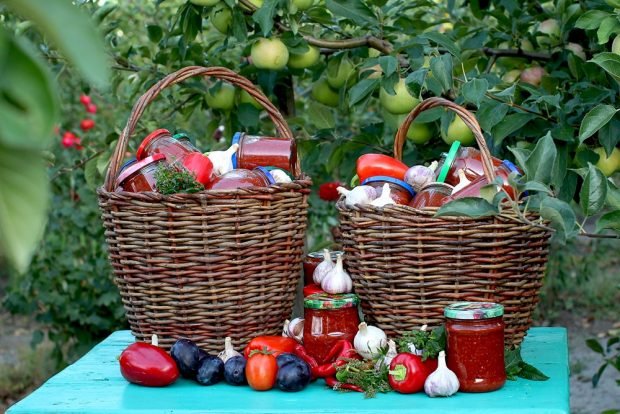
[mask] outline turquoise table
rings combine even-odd
[[[247,387],[234,387],[226,384],[204,387],[188,380],[180,380],[167,388],[147,388],[127,383],[121,376],[116,358],[133,339],[128,330],[116,332],[94,348],[87,355],[52,378],[40,388],[8,410],[8,414],[37,413],[248,413],[254,414],[306,413],[399,413],[408,412],[433,414],[448,413],[530,413],[569,413],[568,356],[566,330],[562,328],[532,328],[523,344],[522,357],[551,377],[547,382],[510,381],[499,391],[483,394],[471,394],[459,393],[449,398],[429,398],[425,394],[401,395],[394,392],[380,395],[373,399],[365,399],[360,393],[339,393],[326,388],[321,379],[299,393],[287,393],[277,390],[257,392]]]

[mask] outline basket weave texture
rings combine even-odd
[[[434,217],[437,208],[420,210],[400,205],[379,208],[366,205],[347,208],[341,200],[338,204],[343,247],[346,253],[348,271],[352,277],[355,291],[361,298],[364,315],[369,321],[394,336],[424,325],[435,326],[444,323],[443,310],[446,305],[458,301],[490,301],[500,303],[505,307],[505,344],[510,347],[519,346],[532,323],[531,316],[537,302],[547,261],[550,232],[543,228],[524,223],[513,212],[505,211],[498,216],[473,219],[460,217]],[[394,145],[394,156],[402,160],[402,149],[410,123],[423,111],[440,105],[456,112],[474,133],[479,148],[482,154],[485,173],[490,183],[494,177],[490,154],[479,126],[473,114],[450,101],[440,98],[429,98],[416,107],[408,116],[398,130]],[[532,222],[540,217],[530,212],[528,219]]]
[[[275,124],[279,136],[293,139],[292,133],[279,112],[250,81],[225,68],[187,67],[169,75],[150,88],[135,104],[112,157],[104,186],[97,191],[115,282],[119,289],[132,333],[139,341],[150,341],[152,334],[158,334],[160,346],[168,348],[180,337],[190,338],[208,352],[222,351],[224,337],[231,336],[236,347],[241,347],[257,335],[280,335],[285,318],[290,318],[300,275],[307,219],[307,199],[311,181],[297,169],[293,183],[234,190],[209,190],[194,194],[163,195],[151,192],[114,192],[114,184],[129,138],[145,108],[164,88],[195,76],[214,77],[242,88],[261,103]]]

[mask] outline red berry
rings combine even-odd
[[[319,196],[322,200],[329,201],[336,201],[339,199],[340,195],[337,190],[337,187],[341,186],[341,183],[337,182],[329,182],[320,185],[319,190]]]
[[[95,126],[95,121],[91,119],[85,119],[81,121],[80,126],[80,127],[83,131],[87,131],[91,129]]]
[[[97,113],[97,106],[94,104],[91,103],[86,106],[86,111],[93,114]]]
[[[82,94],[79,99],[80,99],[80,102],[85,106],[87,106],[91,104],[91,99],[88,95]]]
[[[72,138],[65,135],[65,136],[62,137],[61,142],[62,146],[65,148],[69,148],[73,146],[74,144],[74,142]]]
[[[66,131],[63,135],[61,142],[61,143],[65,148],[76,147],[81,147],[81,142],[80,138],[76,136],[76,135],[69,131]]]

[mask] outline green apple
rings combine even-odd
[[[614,41],[612,43],[612,50],[611,48],[612,53],[619,54],[620,54],[620,36],[616,36],[614,39]]]
[[[469,128],[462,120],[459,116],[455,116],[454,120],[450,124],[445,135],[442,130],[442,138],[447,144],[451,144],[456,140],[460,141],[463,146],[469,146],[475,143],[475,138],[473,132]]]
[[[314,0],[291,0],[291,4],[296,7],[297,10],[301,11],[306,10],[311,7],[314,3]]]
[[[418,105],[420,101],[410,94],[405,83],[405,79],[401,78],[394,86],[395,95],[391,95],[383,88],[380,89],[380,101],[383,107],[388,111],[395,114],[402,114],[410,112],[414,107]]]
[[[326,79],[320,79],[319,81],[315,82],[312,88],[311,94],[314,99],[319,102],[325,105],[329,106],[334,107],[338,106],[339,102],[339,93],[331,88],[328,83]]]
[[[432,124],[426,123],[419,123],[414,121],[410,126],[407,132],[407,138],[413,143],[418,145],[422,145],[426,143],[433,137],[434,133],[431,127]]]
[[[308,51],[302,54],[298,54],[290,53],[288,62],[288,66],[295,69],[302,69],[310,67],[314,65],[319,61],[320,57],[320,51],[317,47],[309,45]]]
[[[533,52],[534,51],[534,47],[532,43],[529,39],[522,39],[520,43],[520,49],[523,51],[529,52]]]
[[[547,19],[539,24],[537,32],[544,34],[544,36],[537,36],[536,39],[537,42],[540,46],[545,47],[557,46],[560,42],[560,38],[561,34],[560,30],[560,26],[557,20],[553,19]]]
[[[250,3],[257,8],[261,8],[264,2],[264,0],[249,0]],[[247,7],[241,3],[240,2],[240,7],[245,10],[249,10],[249,8]]]
[[[219,3],[221,1],[219,0],[190,0],[191,3],[196,5],[203,6],[213,6]]]
[[[620,0],[605,0],[606,4],[607,4],[612,7],[616,8],[620,8]]]
[[[580,44],[570,42],[566,44],[565,49],[570,51],[574,54],[581,59],[585,61],[587,58],[583,48]]]
[[[220,32],[226,35],[231,25],[232,19],[232,14],[231,9],[224,4],[213,8],[210,14],[210,20],[212,25]]]
[[[369,57],[373,58],[381,56],[382,53],[378,50],[371,47],[370,49],[369,47],[368,53]]]
[[[602,171],[604,175],[608,177],[620,169],[620,151],[618,148],[614,148],[610,156],[608,158],[604,148],[598,147],[592,150],[599,155],[599,159],[597,163],[596,162],[596,167]]]
[[[249,104],[260,110],[264,109],[263,108],[261,104],[245,90],[242,90],[239,97],[239,103],[242,104]]]
[[[360,78],[371,79],[377,79],[381,78],[383,72],[382,71],[381,66],[378,64],[373,66],[361,69],[360,72]],[[369,73],[368,75],[364,77],[363,73]]]
[[[282,70],[287,64],[289,57],[289,53],[287,48],[283,42],[277,38],[260,38],[257,42],[252,45],[251,52],[251,58],[254,65],[258,68],[276,70]]]
[[[327,81],[331,87],[335,89],[339,89],[343,87],[348,81],[351,78],[355,75],[355,68],[352,62],[347,58],[345,57],[341,59],[332,59],[328,62],[327,67]]]
[[[546,75],[546,72],[544,68],[536,66],[525,69],[521,72],[520,79],[523,82],[528,83],[535,86],[539,86],[541,82],[542,77]]]
[[[519,69],[514,69],[507,72],[502,76],[502,80],[505,82],[509,83],[513,83],[517,81],[519,79],[521,72]]]
[[[234,103],[236,91],[234,86],[230,85],[231,84],[222,83],[220,88],[215,92],[208,90],[205,96],[208,106],[213,109],[228,110],[232,109],[234,107]]]

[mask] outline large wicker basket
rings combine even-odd
[[[549,231],[544,228],[523,223],[513,214],[506,212],[498,216],[474,219],[459,217],[434,217],[436,209],[418,210],[408,206],[387,206],[383,208],[368,206],[347,207],[341,200],[338,204],[343,242],[348,269],[353,279],[355,291],[361,298],[365,317],[391,335],[418,328],[424,324],[435,326],[443,323],[443,308],[450,303],[463,300],[499,302],[505,306],[505,341],[508,346],[519,346],[531,324],[531,315],[537,303],[548,256]],[[483,156],[485,174],[491,183],[494,177],[490,154],[477,121],[471,113],[450,101],[440,98],[431,98],[424,101],[411,112],[397,131],[394,144],[394,156],[402,160],[402,150],[410,123],[422,112],[440,105],[456,112],[473,132]],[[529,219],[536,220],[538,216],[530,214]]]
[[[158,334],[161,345],[167,348],[179,337],[189,338],[208,351],[214,352],[222,349],[224,337],[230,336],[237,347],[243,346],[254,336],[280,334],[284,322],[291,314],[300,274],[307,219],[307,198],[311,182],[298,171],[294,172],[297,179],[289,184],[234,190],[205,191],[195,194],[179,194],[166,196],[153,192],[114,192],[114,182],[127,147],[128,141],[146,107],[164,88],[195,76],[213,77],[233,84],[243,89],[261,103],[274,123],[280,136],[293,139],[292,132],[274,105],[248,80],[225,68],[187,67],[165,77],[140,97],[134,106],[114,152],[103,187],[98,190],[110,260],[132,332],[137,340],[150,341],[151,334]]]

